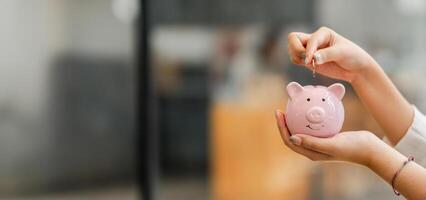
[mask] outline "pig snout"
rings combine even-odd
[[[325,112],[323,108],[316,106],[309,109],[306,114],[306,119],[311,123],[320,123],[324,121],[325,116]]]

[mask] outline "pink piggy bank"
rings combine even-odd
[[[328,87],[320,86],[315,86],[309,85],[304,87],[295,82],[292,82],[287,85],[287,90],[289,97],[286,109],[286,123],[291,134],[305,134],[318,137],[331,137],[339,133],[342,127],[344,119],[344,108],[341,101],[345,93],[345,89],[343,85],[339,83],[335,83]]]

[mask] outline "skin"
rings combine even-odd
[[[406,133],[413,121],[414,112],[410,105],[400,93],[376,61],[360,47],[328,28],[323,27],[310,34],[298,32],[288,34],[288,52],[293,63],[301,65],[312,70],[312,60],[315,59],[316,67],[316,72],[332,78],[346,81],[350,83],[361,100],[382,128],[392,145],[396,145]],[[387,182],[391,183],[392,177],[407,158],[369,131],[356,131],[344,132],[330,138],[318,138],[305,135],[290,135],[285,122],[285,115],[277,109],[276,117],[281,136],[286,146],[298,153],[303,155],[312,160],[331,161],[344,161],[358,164],[368,167]],[[426,169],[411,161],[401,172],[394,183],[397,190],[408,199],[426,199]]]

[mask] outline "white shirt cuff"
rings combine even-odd
[[[426,118],[414,105],[413,107],[414,113],[414,117],[413,122],[409,129],[403,138],[399,142],[395,147],[398,151],[406,156],[414,156],[417,163],[422,166],[426,168]]]

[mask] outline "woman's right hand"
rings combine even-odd
[[[378,65],[372,57],[361,48],[352,42],[326,27],[321,27],[318,30],[311,34],[299,32],[293,32],[288,35],[288,52],[293,63],[301,65],[313,70],[312,59],[315,59],[315,71],[323,75],[336,79],[352,82],[370,68],[378,67]]]

